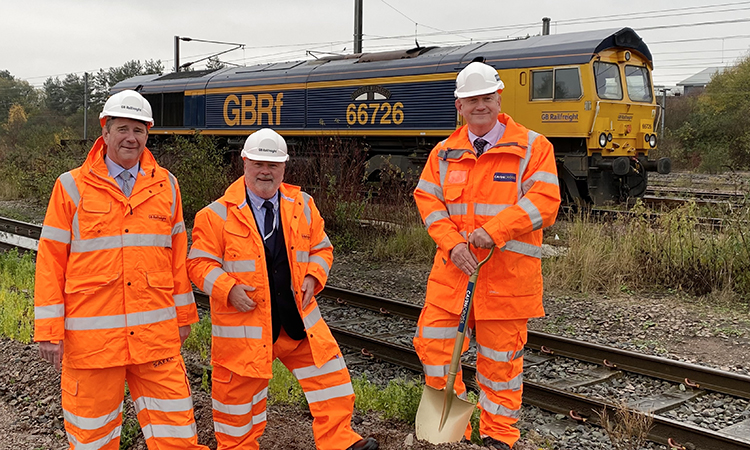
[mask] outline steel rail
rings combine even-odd
[[[529,331],[528,346],[548,354],[556,354],[652,377],[689,384],[694,387],[744,398],[750,398],[750,377],[687,363],[622,350],[533,331]],[[528,381],[524,383],[525,402],[549,411],[560,413],[575,412],[575,416],[598,423],[598,413],[606,409],[611,416],[617,412],[617,406]],[[750,441],[714,433],[709,430],[675,421],[664,417],[655,416],[649,439],[666,445],[670,442],[689,443],[699,448],[728,450],[741,449],[750,449]],[[413,349],[331,327],[333,334],[342,345],[361,349],[365,353],[391,363],[421,372],[421,364]],[[393,314],[417,321],[421,307],[413,304],[355,292],[328,285],[320,295],[333,298],[385,314]],[[0,217],[0,232],[37,240],[41,234],[42,226]],[[475,367],[463,364],[463,375],[467,384],[476,388]],[[208,296],[195,290],[196,302],[204,308],[211,308]]]
[[[523,402],[551,412],[568,415],[579,421],[587,421],[600,424],[600,414],[606,410],[609,417],[614,417],[619,409],[616,405],[529,381],[524,381],[523,392]],[[750,450],[750,441],[739,439],[713,432],[711,430],[680,422],[661,416],[654,415],[651,429],[648,434],[649,440],[663,444],[677,442],[685,445],[692,444],[696,449],[737,450]],[[409,348],[330,326],[333,335],[341,345],[360,350],[363,355],[392,363],[422,373],[421,363],[415,351]],[[463,378],[466,384],[476,389],[476,367],[462,363]]]
[[[683,362],[581,341],[529,330],[527,346],[545,353],[563,356],[664,380],[686,384],[690,386],[743,398],[750,399],[750,376],[743,375]],[[339,299],[356,306],[386,314],[394,314],[408,319],[417,320],[422,306],[413,304],[355,292],[330,286],[326,286],[320,295],[327,297]]]

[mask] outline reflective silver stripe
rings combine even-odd
[[[523,182],[523,191],[524,195],[531,189],[536,181],[539,181],[554,185],[555,186],[559,186],[559,181],[558,177],[554,174],[547,172],[542,171],[538,171],[533,174],[530,178]]]
[[[69,244],[71,241],[71,233],[70,231],[46,225],[45,224],[42,228],[40,239],[47,239],[65,244]]]
[[[457,327],[426,327],[426,326],[422,328],[422,337],[428,339],[452,339],[456,337],[457,331]]]
[[[267,398],[268,389],[267,387],[262,390],[253,396],[252,401],[244,404],[224,404],[212,398],[212,406],[214,410],[227,414],[236,415],[244,415],[250,413],[252,410],[252,406],[261,402],[262,400]]]
[[[440,210],[430,213],[425,219],[425,224],[428,229],[434,222],[442,219],[446,219],[450,217],[446,210]]]
[[[309,252],[307,251],[297,251],[296,254],[296,261],[299,263],[305,263],[309,262]]]
[[[467,231],[463,230],[458,233],[466,240],[468,240],[468,236]]]
[[[223,259],[219,257],[202,250],[197,249],[193,247],[190,251],[187,258],[188,260],[192,259],[203,258],[208,258],[223,264]]]
[[[196,424],[194,422],[188,425],[179,426],[171,425],[161,425],[149,424],[142,428],[142,431],[146,440],[153,438],[174,438],[187,439],[196,436],[197,432]]]
[[[150,397],[146,397],[142,396],[135,400],[135,404],[136,412],[139,413],[143,410],[170,412],[188,411],[192,409],[193,407],[192,397],[183,398],[181,399],[161,399]]]
[[[477,381],[487,387],[496,392],[501,391],[507,390],[511,390],[516,391],[520,389],[523,383],[523,373],[521,373],[509,381],[507,382],[498,382],[490,380],[481,373],[477,372]]]
[[[330,270],[330,267],[325,259],[319,256],[312,256],[309,258],[309,262],[317,264],[322,267],[326,275],[328,275]]]
[[[262,423],[266,421],[266,411],[264,411],[252,417],[251,421],[247,424],[239,427],[225,424],[220,422],[214,421],[214,426],[215,432],[224,434],[235,437],[242,437],[251,431],[254,425]]]
[[[203,286],[203,290],[207,295],[211,296],[214,284],[218,278],[222,275],[226,273],[225,271],[220,268],[216,267],[209,272],[204,279]]]
[[[478,203],[474,205],[474,211],[475,215],[490,216],[494,216],[505,209],[511,206],[507,204],[486,204]]]
[[[442,159],[458,159],[465,153],[473,153],[473,151],[465,149],[449,149],[445,150],[440,150],[438,153],[438,157]]]
[[[171,234],[173,236],[183,232],[185,232],[185,225],[183,221],[182,221],[178,223],[173,226]]]
[[[244,260],[228,261],[224,261],[223,265],[223,269],[227,272],[237,273],[244,272],[254,272],[256,269],[256,263],[254,259],[250,260]]]
[[[105,426],[112,421],[118,418],[122,412],[123,406],[123,402],[121,402],[116,409],[109,413],[99,417],[93,418],[83,417],[75,415],[63,408],[64,420],[78,428],[85,430],[96,430]]]
[[[77,208],[73,218],[71,226],[71,229],[74,241],[75,240],[80,240],[81,238],[80,233],[78,215],[78,211]]]
[[[82,240],[73,240],[71,244],[71,253],[83,253],[93,251],[130,247],[156,247],[171,248],[172,243],[171,236],[155,234],[125,234],[118,236],[111,236]]]
[[[524,194],[524,188],[522,180],[527,168],[529,161],[531,157],[531,151],[533,143],[539,134],[533,131],[529,130],[527,134],[527,143],[525,157],[520,161],[519,166],[519,170],[517,178],[518,201],[522,198]]]
[[[319,368],[314,365],[295,369],[293,371],[294,376],[299,380],[332,373],[346,368],[346,365],[342,356],[331,360]]]
[[[119,437],[121,433],[121,426],[117,426],[107,435],[95,441],[88,443],[80,443],[72,434],[68,432],[67,435],[70,444],[74,446],[76,450],[98,450],[104,447],[110,442],[115,439]]]
[[[176,184],[177,184],[176,178],[168,170],[168,177],[169,179],[172,192],[171,216],[173,219],[175,215],[175,214],[177,194]]]
[[[518,206],[522,208],[527,214],[532,222],[533,230],[537,230],[541,228],[543,224],[543,219],[537,207],[531,201],[526,198],[522,198],[518,203]]]
[[[523,349],[512,351],[497,351],[481,345],[477,343],[477,350],[479,354],[487,358],[497,362],[509,362],[523,356]]]
[[[449,371],[450,366],[449,364],[443,365],[432,365],[422,364],[424,372],[426,376],[436,377],[440,377],[447,376]]]
[[[64,304],[55,304],[57,305],[39,306],[34,307],[35,319],[38,320],[43,319],[60,318],[64,317],[65,309]]]
[[[262,423],[266,421],[266,412],[264,409],[264,411],[258,414],[253,416],[252,421],[253,425],[256,425]]]
[[[150,311],[139,312],[122,315],[86,317],[69,317],[65,318],[65,329],[77,331],[86,330],[93,330],[119,328],[123,328],[127,326],[137,326],[154,323],[162,322],[176,318],[176,311],[174,306]]]
[[[458,203],[454,204],[447,204],[447,209],[450,216],[466,215],[468,211],[468,205],[464,203]]]
[[[305,329],[309,329],[313,327],[318,321],[322,319],[321,313],[318,307],[316,305],[315,309],[303,318]]]
[[[517,419],[520,415],[520,410],[512,410],[505,407],[503,405],[497,404],[488,399],[485,393],[482,391],[480,394],[480,398],[478,404],[487,412],[494,415],[500,415],[506,417]]]
[[[305,392],[308,403],[313,403],[325,401],[335,398],[339,398],[354,394],[351,382],[344,384],[323,389]]]
[[[254,326],[226,326],[212,325],[212,336],[223,338],[237,338],[260,339],[262,338],[262,327]]]
[[[186,306],[195,303],[193,291],[185,294],[173,294],[173,299],[176,307]]]
[[[332,247],[332,245],[327,235],[324,235],[324,237],[322,241],[311,248],[311,250],[318,250],[324,248]]]
[[[80,318],[65,318],[65,329],[74,331],[85,330],[111,329],[114,328],[124,328],[126,325],[125,315],[117,315],[113,316],[104,316]]]
[[[442,188],[439,186],[426,180],[420,179],[416,188],[434,196],[440,200],[444,202],[444,198]]]
[[[311,196],[304,192],[302,192],[303,199],[304,203],[304,214],[308,224],[311,224],[311,209],[309,206],[309,202],[311,198]]]
[[[441,188],[445,186],[445,179],[447,175],[447,171],[449,166],[449,162],[442,159],[438,161],[439,171],[440,184]]]
[[[214,201],[206,207],[208,209],[212,211],[218,215],[219,217],[225,221],[227,220],[227,210],[226,206],[216,201]]]
[[[177,316],[175,306],[155,310],[132,313],[127,314],[126,317],[127,326],[138,326],[155,323],[167,321],[172,319],[176,319]]]
[[[73,202],[76,207],[78,207],[80,202],[80,194],[77,186],[71,172],[67,172],[63,174],[57,179],[61,182],[64,189]]]
[[[506,251],[510,251],[521,254],[523,255],[541,259],[542,255],[542,251],[541,247],[535,245],[513,240],[507,242],[503,250]]]

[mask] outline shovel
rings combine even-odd
[[[456,337],[446,385],[444,389],[439,390],[425,385],[415,420],[417,438],[435,444],[453,442],[458,442],[464,434],[474,409],[476,405],[458,397],[453,389],[457,373],[466,332],[466,326],[479,270],[491,257],[496,247],[493,247],[487,257],[479,263],[476,269],[469,278],[468,284]]]

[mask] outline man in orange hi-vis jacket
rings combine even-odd
[[[560,200],[560,195],[553,147],[546,138],[514,122],[510,116],[500,113],[503,83],[495,69],[483,63],[473,61],[459,73],[456,82],[456,107],[466,123],[432,150],[414,194],[421,215],[438,248],[428,281],[425,305],[420,316],[414,345],[422,362],[427,384],[437,389],[444,389],[468,278],[493,245],[498,249],[479,274],[470,326],[474,328],[478,351],[476,367],[481,392],[478,404],[481,410],[480,433],[486,447],[506,450],[512,448],[521,433],[513,426],[520,413],[522,391],[523,349],[527,339],[527,318],[543,316],[541,261],[542,229],[554,223]],[[454,388],[459,395],[465,395],[465,387],[459,375]],[[467,429],[465,438],[470,438],[471,429]]]
[[[244,174],[229,187],[224,196],[197,213],[192,236],[193,242],[188,258],[188,271],[193,282],[210,296],[212,328],[212,392],[214,427],[219,450],[234,449],[251,450],[260,448],[257,441],[266,427],[266,400],[269,380],[272,376],[272,362],[277,358],[291,370],[305,393],[313,419],[313,429],[317,450],[377,450],[378,442],[373,438],[363,439],[351,429],[354,394],[349,374],[338,346],[322,317],[314,296],[324,288],[333,259],[333,248],[324,230],[324,222],[311,197],[298,187],[282,182],[288,157],[286,141],[274,131],[266,128],[255,132],[247,138],[243,150]]]
[[[178,181],[157,163],[145,144],[153,119],[150,105],[139,93],[127,90],[113,95],[105,104],[100,116],[102,135],[95,143],[82,166],[60,176],[55,183],[44,222],[37,255],[35,295],[35,341],[39,342],[41,356],[62,370],[61,381],[64,422],[71,449],[115,449],[119,447],[125,384],[127,380],[148,449],[208,449],[198,444],[191,394],[179,348],[198,318],[186,267],[187,240]]]

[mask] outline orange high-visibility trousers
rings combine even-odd
[[[137,416],[149,450],[186,449],[209,450],[206,446],[198,445],[191,393],[182,357],[178,356],[143,364],[97,369],[75,369],[64,364],[61,380],[64,421],[71,450],[94,449],[118,449],[122,424],[123,399],[126,379],[137,412]]]
[[[527,339],[527,319],[507,320],[478,320],[472,316],[469,321],[468,326],[474,329],[477,346],[477,380],[481,389],[478,405],[481,411],[480,418],[480,435],[494,438],[512,446],[520,437],[520,431],[512,425],[517,422],[520,413],[522,394],[523,349]],[[426,304],[420,315],[414,346],[423,365],[426,384],[436,389],[445,388],[459,317],[432,304]],[[465,397],[466,387],[460,375],[456,380],[454,388],[459,397]],[[466,431],[465,436],[470,439],[471,431],[470,425]],[[468,350],[468,340],[464,340],[464,351]]]
[[[362,438],[350,428],[355,397],[348,370],[340,353],[328,362],[319,367],[314,364],[309,342],[307,338],[298,341],[292,340],[283,329],[273,347],[273,359],[278,358],[297,378],[305,394],[313,420],[313,431],[317,450],[344,450]],[[240,449],[245,450],[257,450],[259,446],[257,439],[262,435],[266,425],[266,411],[268,379],[244,377],[215,364],[212,375],[212,392],[214,424],[218,450]]]

